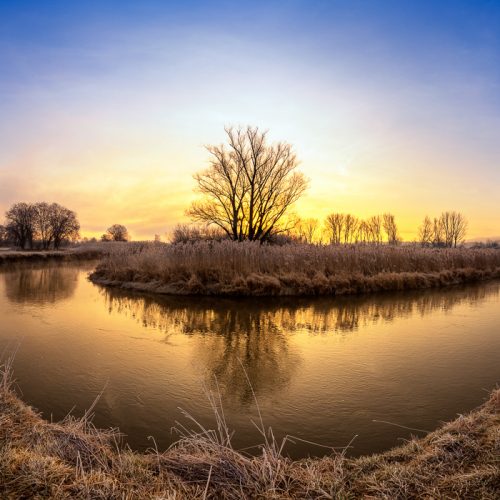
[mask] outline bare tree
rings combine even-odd
[[[350,214],[346,214],[344,220],[344,243],[352,243],[356,238],[356,234],[358,230],[360,222],[356,216]]]
[[[13,205],[6,213],[6,217],[7,223],[6,227],[9,236],[18,247],[25,249],[28,245],[28,248],[32,249],[35,232],[35,217],[36,211],[34,205],[27,203],[21,202]]]
[[[382,218],[378,215],[370,217],[366,222],[368,230],[369,237],[368,241],[373,243],[377,243],[377,244],[382,242]]]
[[[418,229],[418,239],[419,243],[423,246],[428,246],[432,244],[433,240],[433,224],[430,218],[427,215]]]
[[[59,249],[63,241],[68,240],[73,240],[77,239],[79,235],[80,225],[77,219],[75,212],[64,207],[56,203],[52,203],[50,206],[50,223],[52,240],[55,249]]]
[[[187,214],[195,221],[218,226],[233,240],[257,240],[264,241],[274,234],[289,229],[285,216],[289,208],[303,193],[307,187],[307,181],[301,173],[295,171],[298,164],[297,158],[290,145],[282,142],[270,145],[266,140],[267,132],[260,132],[258,128],[249,126],[245,129],[225,128],[229,145],[208,146],[207,149],[211,155],[210,167],[195,176],[199,191],[203,196],[202,200],[192,204]]]
[[[343,214],[335,213],[331,213],[326,217],[325,224],[325,232],[330,244],[340,244],[345,233],[345,222],[346,216]]]
[[[41,202],[34,205],[35,212],[34,217],[36,233],[36,237],[40,239],[43,249],[48,249],[52,242],[54,235],[52,224],[52,218],[54,210],[54,207],[45,202]]]
[[[457,247],[457,245],[463,243],[466,235],[468,224],[463,214],[455,211],[441,213],[440,219],[440,223],[443,229],[445,244],[449,247]]]
[[[355,243],[366,243],[371,241],[371,232],[370,228],[368,224],[365,220],[359,220],[357,226],[355,236]]]
[[[312,218],[307,219],[299,220],[296,228],[296,231],[301,241],[308,243],[312,243],[316,241],[320,227],[318,219]]]
[[[115,224],[108,228],[106,233],[102,235],[101,240],[104,241],[119,241],[124,242],[129,240],[129,235],[127,229],[124,225],[119,224]]]
[[[441,219],[435,217],[433,220],[433,233],[432,242],[434,246],[444,246],[445,242],[444,231]]]
[[[392,245],[398,244],[400,240],[394,214],[386,213],[383,216],[383,228],[386,234],[388,243]]]

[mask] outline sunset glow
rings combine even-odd
[[[127,225],[133,239],[152,239],[169,231],[176,223],[188,220],[184,212],[195,195],[192,175],[207,166],[208,155],[203,146],[224,141],[224,125],[255,125],[268,130],[270,139],[291,142],[301,161],[300,169],[310,180],[310,188],[295,208],[302,216],[322,219],[332,211],[353,213],[361,217],[390,211],[397,216],[403,239],[412,240],[424,215],[434,216],[445,210],[461,210],[469,220],[468,239],[500,237],[499,189],[500,185],[500,3],[486,2],[381,2],[391,7],[383,10],[379,2],[106,2],[61,2],[4,2],[0,5],[0,213],[17,201],[55,201],[77,211],[84,236],[100,236],[113,222]]]

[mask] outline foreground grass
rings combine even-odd
[[[450,285],[500,277],[500,251],[493,249],[435,249],[412,246],[375,246],[365,245],[319,246],[303,244],[280,246],[271,246],[249,243],[223,242],[201,242],[193,244],[130,244],[117,247],[101,261],[91,278],[96,283],[167,294],[238,295],[335,295],[392,290],[417,289]]]
[[[200,429],[196,432],[186,432],[179,442],[164,453],[153,451],[141,454],[117,447],[118,433],[98,430],[89,422],[89,413],[82,419],[68,418],[60,423],[47,423],[32,409],[21,401],[12,390],[7,369],[0,387],[0,497],[5,498],[138,498],[221,498],[225,499],[250,498],[473,498],[496,499],[500,488],[500,390],[495,390],[484,405],[467,415],[461,416],[421,439],[413,439],[403,446],[382,454],[352,460],[340,452],[320,459],[293,461],[282,456],[276,442],[268,435],[259,455],[252,458],[231,448],[230,436],[222,418],[217,414],[217,432]]]

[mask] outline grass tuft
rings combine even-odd
[[[467,498],[495,499],[500,489],[500,389],[494,390],[486,403],[467,415],[462,415],[421,439],[413,439],[402,446],[381,454],[353,459],[336,452],[322,458],[293,461],[281,454],[281,446],[267,430],[259,456],[248,456],[232,448],[231,439],[218,398],[210,396],[216,417],[216,430],[205,429],[189,416],[191,429],[179,424],[180,440],[165,452],[160,452],[155,448],[144,454],[134,453],[128,448],[119,446],[120,438],[117,430],[98,430],[91,424],[91,411],[80,420],[70,417],[59,423],[48,423],[18,398],[13,390],[10,366],[4,366],[1,373],[0,394],[0,497],[5,498],[50,498],[143,499],[220,498],[224,499],[257,498],[289,499],[294,498]]]

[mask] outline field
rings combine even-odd
[[[183,428],[180,440],[165,453],[154,449],[143,455],[118,445],[120,439],[117,431],[96,429],[91,422],[91,408],[81,420],[70,417],[60,423],[45,422],[34,410],[22,402],[12,389],[9,367],[4,369],[0,387],[0,497],[5,498],[138,498],[221,498],[225,499],[248,498],[471,498],[495,499],[500,487],[498,460],[500,454],[500,390],[495,390],[484,405],[467,415],[462,415],[421,439],[413,439],[402,446],[382,454],[354,459],[347,458],[341,450],[319,459],[293,461],[280,454],[280,446],[260,423],[265,441],[258,455],[253,457],[233,449],[222,413],[213,399],[217,432],[196,427],[196,422],[190,421],[194,431]]]
[[[298,244],[279,246],[262,245],[258,243],[221,241],[180,244],[131,244],[115,245],[109,255],[100,262],[90,279],[97,283],[159,293],[245,296],[260,295],[337,295],[392,290],[417,289],[444,286],[500,277],[500,251],[495,249],[441,248],[424,248],[412,245],[391,246],[385,245],[357,245],[323,246],[307,244]]]

